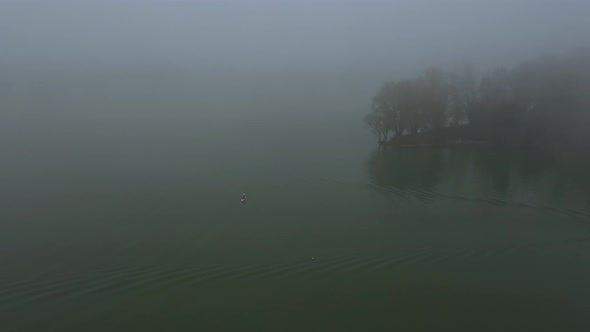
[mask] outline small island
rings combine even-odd
[[[416,146],[487,145],[517,148],[533,148],[552,151],[571,151],[585,153],[584,144],[590,140],[590,52],[586,51],[571,52],[562,56],[542,57],[508,68],[499,68],[477,75],[468,65],[458,72],[446,72],[434,67],[429,68],[416,78],[385,82],[373,99],[371,112],[364,119],[377,137],[380,147],[395,146]]]

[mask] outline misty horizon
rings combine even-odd
[[[70,68],[139,66],[236,72],[293,71],[384,71],[403,76],[414,75],[425,67],[457,68],[468,62],[479,70],[500,66],[510,66],[530,58],[590,47],[590,43],[586,37],[590,24],[586,17],[590,9],[590,3],[582,1],[561,1],[558,6],[554,1],[441,1],[251,1],[247,2],[227,1],[103,1],[99,2],[12,0],[0,2],[0,28],[3,45],[0,66],[53,66]]]

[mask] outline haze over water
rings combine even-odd
[[[118,12],[110,1],[103,7],[59,1],[53,6],[34,1],[2,3],[8,50],[0,59],[4,73],[0,92],[0,331],[144,331],[243,330],[330,331],[354,330],[577,331],[590,327],[589,259],[590,185],[586,164],[535,153],[517,153],[479,147],[379,149],[362,120],[379,85],[388,78],[412,74],[428,65],[454,66],[462,55],[473,58],[476,66],[508,64],[551,47],[579,47],[584,3],[571,1],[556,9],[548,2],[534,2],[538,20],[570,15],[569,26],[547,27],[528,16],[522,19],[547,36],[536,43],[513,11],[534,5],[532,1],[488,7],[473,5],[459,13],[449,10],[467,4],[459,1],[438,16],[427,10],[435,2],[361,5],[351,1],[339,6],[331,2],[304,5],[259,3],[197,6],[182,1],[137,3],[129,0]],[[422,13],[440,23],[460,17],[459,37],[447,39],[457,52],[435,43],[438,24],[421,28],[416,36],[396,33],[389,44],[380,47],[385,28],[405,27],[384,19],[388,10],[399,17]],[[469,53],[469,43],[507,36],[480,19],[488,11],[509,21],[528,44],[511,35],[501,52],[493,43]],[[482,22],[480,35],[469,37],[477,29],[472,20]],[[431,36],[416,44],[407,40],[421,36]],[[241,192],[247,192],[247,205],[240,204]],[[18,18],[38,18],[25,26]],[[101,25],[106,17],[114,23]]]

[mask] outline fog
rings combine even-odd
[[[372,140],[361,119],[371,106],[371,100],[383,81],[414,76],[432,64],[448,71],[468,65],[480,72],[496,66],[509,66],[531,58],[589,47],[589,2],[583,1],[452,1],[154,1],[65,1],[4,0],[0,2],[0,71],[1,138],[4,151],[5,175],[13,180],[40,172],[53,180],[57,175],[47,170],[53,165],[56,173],[69,160],[69,167],[101,169],[103,161],[122,167],[135,158],[139,164],[155,158],[162,164],[181,164],[186,156],[182,151],[214,151],[223,146],[228,155],[237,154],[239,142],[247,138],[265,153],[276,152],[277,139],[310,154],[313,143],[323,142],[326,149]],[[212,169],[219,163],[210,161]]]
[[[590,166],[578,156],[588,156],[590,117],[590,1],[586,0],[357,0],[207,0],[0,0],[0,327],[0,331],[127,331],[202,330],[207,331],[476,330],[562,330],[589,331],[590,279],[588,224],[590,217]]]
[[[467,61],[479,68],[510,64],[545,53],[552,53],[588,46],[590,2],[580,0],[553,1],[549,0],[483,1],[454,0],[450,1],[423,0],[371,1],[260,1],[201,1],[149,0],[64,1],[3,0],[0,4],[0,36],[2,43],[0,62],[3,67],[44,65],[73,67],[102,66],[153,66],[249,72],[294,70],[315,72],[320,71],[409,74],[428,65],[455,66]]]

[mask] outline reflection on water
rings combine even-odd
[[[411,187],[419,187],[427,189],[432,189],[441,182],[445,166],[443,150],[436,150],[428,151],[416,149],[396,149],[392,151],[386,150],[380,150],[374,153],[367,163],[368,172],[373,182],[378,184],[402,188]]]
[[[555,208],[565,208],[584,213],[590,212],[590,175],[584,171],[586,167],[583,161],[568,162],[555,157],[537,152],[519,153],[492,149],[470,148],[398,148],[374,151],[365,165],[371,184],[404,190],[417,190],[430,194],[445,194],[463,198],[476,199],[493,199],[509,203],[525,205],[527,204],[549,206]]]

